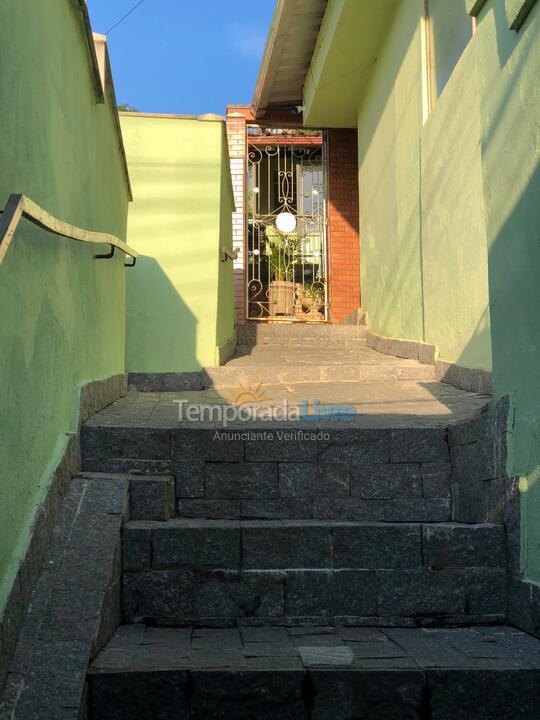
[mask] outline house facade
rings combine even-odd
[[[348,281],[361,295],[361,308],[374,344],[418,357],[436,357],[440,376],[456,385],[510,397],[508,473],[521,479],[522,544],[521,567],[526,578],[540,580],[539,544],[540,382],[538,374],[540,286],[536,280],[539,266],[540,187],[538,129],[540,111],[538,93],[540,6],[524,0],[413,0],[366,3],[353,0],[320,0],[309,3],[286,0],[277,3],[248,122],[289,126],[301,110],[302,127],[322,129],[327,142],[331,177],[332,137],[349,144],[347,168],[357,144],[356,173],[337,165],[336,181],[342,183],[338,196],[356,190],[358,177],[359,245],[351,251],[348,239],[343,246],[343,265],[360,275]],[[245,208],[236,215],[237,271],[237,307],[240,317],[251,319],[243,306],[246,268]],[[229,108],[229,141],[240,145],[234,133],[241,124],[238,111]],[[328,214],[340,222],[348,211],[333,206],[331,182],[327,197]],[[332,222],[330,218],[328,254],[330,261],[328,284],[332,288]]]

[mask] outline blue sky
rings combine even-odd
[[[250,102],[274,6],[274,0],[144,0],[141,6],[109,35],[109,46],[118,103],[131,105],[144,112],[187,114],[217,113],[223,114],[228,103],[246,104]],[[137,0],[87,0],[94,31],[104,33],[136,4]]]

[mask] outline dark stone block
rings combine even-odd
[[[98,458],[100,455],[100,443],[102,435],[102,428],[87,425],[83,425],[81,429],[81,453],[83,458]]]
[[[130,492],[130,519],[135,520],[157,520],[166,521],[175,515],[175,489],[173,477],[150,477],[131,477],[129,482]]]
[[[505,514],[504,522],[506,527],[507,545],[507,561],[509,572],[515,574],[519,573],[521,566],[521,500],[519,488],[519,478],[507,478],[506,489]]]
[[[381,670],[377,671],[353,669],[327,670],[311,669],[310,674],[313,690],[313,707],[311,715],[312,720],[336,720],[340,718],[369,718],[375,720],[420,720],[424,717],[423,704],[424,675],[420,670]]]
[[[467,589],[462,585],[463,579],[463,571],[398,570],[385,570],[378,573],[380,584],[380,597],[378,611],[379,616],[393,616],[400,617],[407,616],[460,615],[466,613]]]
[[[367,616],[376,615],[377,609],[378,584],[376,573],[368,570],[304,570],[296,572],[292,571],[287,573],[286,586],[287,607],[286,611],[288,616],[323,616],[328,617],[348,615]]]
[[[485,481],[472,479],[468,481],[458,481],[452,485],[452,493],[453,519],[458,522],[467,523],[481,523],[486,521],[486,502]]]
[[[351,493],[353,497],[357,497],[377,499],[400,498],[422,498],[422,482],[420,474],[420,466],[416,464],[357,465],[353,464],[351,470]]]
[[[152,570],[147,572],[123,573],[123,592],[122,597],[124,618],[126,622],[136,622],[146,619],[151,620],[162,619],[181,622],[185,618],[194,616],[194,576],[192,572],[171,570],[167,571]]]
[[[214,521],[202,522],[186,520],[176,520],[162,525],[158,524],[154,526],[152,533],[152,562],[154,567],[205,568],[236,569],[240,568],[240,527],[227,522]]]
[[[422,564],[422,547],[421,528],[417,525],[380,525],[342,524],[336,523],[333,528],[333,567],[338,568],[383,569],[403,569],[420,568]]]
[[[339,499],[326,498],[322,499],[315,499],[313,503],[313,515],[314,519],[347,521],[368,522],[377,522],[385,520],[385,500],[380,500],[357,498],[349,498]]]
[[[501,619],[505,617],[507,608],[507,580],[506,571],[502,569],[498,570],[471,569],[463,571],[463,583],[467,593],[467,608],[469,613],[473,615],[498,615]]]
[[[318,447],[318,460],[325,462],[351,462],[360,464],[367,463],[387,463],[389,459],[389,432],[381,429],[368,429],[350,428],[345,430],[328,430],[330,440],[320,440]]]
[[[171,431],[166,429],[155,429],[131,427],[100,427],[99,458],[119,458],[158,461],[171,460]]]
[[[275,670],[259,671],[239,670],[235,672],[225,671],[196,671],[192,671],[191,720],[254,720],[305,720],[306,714],[303,697],[303,686],[305,678],[305,671],[280,672]]]
[[[176,720],[186,720],[190,717],[188,698],[188,672],[183,670],[158,670],[142,672],[134,672],[126,670],[106,673],[92,672],[89,677],[90,691],[89,695],[90,705],[90,715],[93,720],[146,720],[151,712],[151,717],[161,720],[172,718]]]
[[[85,488],[79,512],[84,513],[104,513],[117,514],[123,517],[127,516],[128,512],[128,496],[129,482],[127,478],[116,478],[112,476],[95,476],[87,475],[85,478]]]
[[[350,497],[350,470],[348,465],[342,463],[338,464],[324,463],[279,463],[279,490],[282,497],[322,497],[329,498]]]
[[[285,611],[284,586],[284,574],[277,572],[264,573],[248,572],[237,573],[215,571],[200,577],[198,581],[196,590],[195,613],[198,618],[230,618],[253,617],[269,618],[283,616]]]
[[[165,475],[171,472],[171,460],[143,460],[128,458],[85,458],[83,461],[83,471],[90,473],[98,473],[138,475]]]
[[[277,467],[276,463],[207,463],[205,471],[206,475],[206,482],[205,497],[210,498],[270,498],[279,496]]]
[[[423,496],[426,498],[449,498],[451,493],[451,467],[450,463],[445,462],[443,463],[422,463],[421,467],[421,471],[423,487]]]
[[[324,526],[299,523],[270,522],[266,523],[262,521],[255,524],[245,523],[242,532],[242,561],[244,569],[258,569],[303,568],[308,567],[319,568],[330,567],[332,554],[331,541],[331,526]]]
[[[526,719],[540,717],[540,670],[522,669],[511,669],[502,667],[498,669],[478,669],[428,670],[427,676],[430,692],[431,719],[438,720],[489,720],[493,718],[521,718]]]
[[[279,430],[268,430],[269,439],[258,439],[246,441],[246,461],[257,462],[311,462],[316,460],[317,452],[317,441],[309,436],[305,437],[296,437],[296,432],[289,429]]]
[[[142,392],[181,392],[186,390],[195,391],[202,389],[202,372],[192,372],[190,373],[129,373],[128,378],[128,383],[130,388],[135,388]]]
[[[114,566],[117,549],[119,545],[122,519],[120,515],[81,513],[77,518],[72,530],[68,545],[63,555],[56,579],[56,586],[71,587],[75,586],[82,592],[91,592],[98,588],[104,588],[108,585]]]
[[[451,524],[445,525],[424,526],[423,531],[423,541],[424,565],[433,569],[487,567],[492,568],[503,568],[505,563],[505,542],[504,527],[496,525],[475,525],[467,526]]]
[[[525,631],[537,637],[540,637],[540,587],[537,585],[517,576],[509,576],[507,582],[508,591],[507,595],[508,601],[507,613],[509,622]]]
[[[449,454],[446,430],[441,428],[400,428],[391,431],[391,439],[390,458],[391,462],[406,463],[415,463],[448,462]]]
[[[122,546],[122,568],[124,572],[128,572],[144,570],[149,570],[151,565],[151,525],[143,523],[129,523],[123,527]]]
[[[238,499],[178,499],[178,515],[183,518],[202,519],[239,519],[241,516],[241,501]]]
[[[386,501],[386,512],[385,517],[387,522],[448,522],[451,518],[450,502],[448,498],[422,498],[420,499],[398,499]]]
[[[204,460],[187,460],[185,461],[174,459],[171,464],[171,472],[175,475],[176,483],[176,495],[180,498],[202,498],[205,494],[205,466],[206,464]]]
[[[289,519],[311,519],[313,516],[313,501],[309,498],[286,498],[268,499],[246,499],[241,501],[241,517],[244,519],[266,519],[270,520]]]
[[[220,433],[210,429],[191,429],[181,428],[173,431],[172,461],[200,460],[218,462],[244,462],[244,440],[223,438]]]

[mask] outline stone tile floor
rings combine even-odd
[[[399,427],[443,427],[463,421],[471,416],[489,401],[490,397],[464,391],[442,382],[432,381],[415,382],[409,381],[360,383],[340,381],[288,385],[284,383],[271,385],[230,388],[219,391],[212,389],[197,391],[155,393],[132,390],[127,395],[95,415],[86,424],[90,426],[126,426],[156,428],[173,428],[182,425],[194,425],[198,427],[215,427],[213,423],[179,421],[178,402],[184,400],[196,405],[233,405],[243,393],[255,393],[260,400],[248,403],[259,408],[279,406],[286,400],[291,406],[306,403],[307,415],[314,416],[318,402],[324,405],[343,404],[353,406],[357,413],[348,420],[324,422],[300,421],[294,426],[320,427],[337,426],[374,427],[390,428]],[[259,419],[258,425],[264,427],[270,424]],[[252,419],[249,426],[256,426]]]
[[[92,671],[99,672],[193,669],[197,668],[242,670],[298,670],[315,668],[391,670],[412,669],[476,669],[491,670],[540,668],[540,641],[514,628],[507,626],[478,626],[466,628],[435,629],[358,627],[250,627],[235,629],[152,628],[141,625],[126,625],[119,628],[116,634],[92,664]]]
[[[368,347],[343,347],[335,348],[322,346],[303,346],[299,340],[298,344],[290,346],[264,345],[257,345],[249,349],[239,348],[234,358],[227,362],[226,367],[254,365],[274,366],[279,365],[303,366],[336,365],[381,365],[397,367],[416,367],[422,364],[412,359],[406,359],[380,353]]]

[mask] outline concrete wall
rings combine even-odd
[[[220,245],[231,247],[232,198],[224,124],[221,120],[206,121],[195,118],[176,118],[123,115],[121,119],[134,195],[128,221],[128,241],[141,255],[127,282],[127,321],[126,364],[128,371],[147,373],[199,371],[201,367],[217,365],[217,346],[234,336],[232,262],[221,263]]]
[[[525,3],[489,0],[478,19],[478,54],[480,85],[482,170],[488,245],[489,286],[492,321],[493,377],[497,395],[509,394],[512,400],[509,431],[509,474],[519,476],[522,495],[522,566],[526,576],[540,583],[540,240],[540,143],[539,139],[540,113],[540,3],[534,5],[519,32],[508,29],[513,15],[508,11]]]
[[[424,126],[421,1],[409,0],[399,6],[366,93],[360,104],[358,119],[359,141],[363,303],[373,330],[383,335],[422,341],[439,346],[440,358],[470,368],[491,369],[490,329],[487,272],[487,245],[481,168],[478,58],[476,37],[469,45],[441,96],[437,99]]]
[[[354,68],[361,56],[370,80],[358,95],[358,116],[363,300],[372,329],[383,335],[419,340],[438,345],[441,359],[466,367],[493,370],[493,385],[497,397],[510,395],[511,405],[508,439],[508,475],[519,477],[522,496],[522,566],[526,577],[540,583],[540,260],[540,185],[538,128],[540,120],[540,3],[523,0],[487,0],[477,19],[477,31],[427,118],[422,34],[422,0],[402,0],[386,29],[386,39],[368,67],[365,49],[340,44],[341,63],[334,66],[336,83],[345,91],[348,79],[342,68],[345,53]],[[326,125],[342,123],[344,114],[325,101],[326,86],[315,87],[311,72],[308,99]],[[517,13],[526,6],[530,11],[519,30],[510,28]],[[314,60],[331,57],[322,35]],[[365,28],[375,21],[372,13],[365,13]],[[329,13],[339,5],[331,2]],[[340,13],[347,0],[340,0]],[[333,24],[325,17],[326,28]]]
[[[362,246],[362,277],[361,282],[363,306],[368,312],[371,329],[383,335],[419,340],[424,340],[422,298],[422,274],[420,198],[420,160],[419,147],[422,119],[419,14],[416,0],[405,0],[389,28],[385,44],[358,114],[360,213],[360,235]]]
[[[124,372],[124,327],[125,293],[123,257],[97,262],[92,255],[103,249],[55,237],[22,220],[0,270],[0,305],[3,311],[0,326],[0,375],[2,387],[0,418],[0,610],[29,542],[31,524],[67,442],[66,433],[74,431],[80,384]],[[54,0],[43,3],[29,0],[0,4],[0,25],[3,29],[0,93],[0,207],[12,192],[24,193],[60,219],[90,230],[110,232],[124,239],[128,199],[128,189],[115,122],[113,98],[109,87],[105,104],[97,104],[82,17],[76,3]]]

